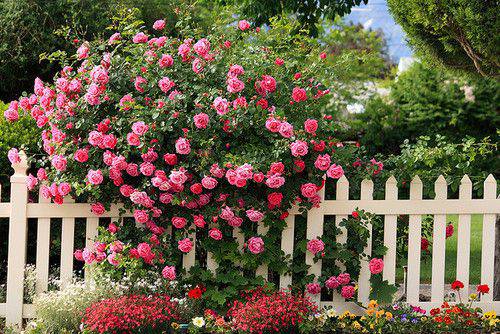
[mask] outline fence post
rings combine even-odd
[[[26,174],[28,167],[26,154],[21,151],[20,154],[21,161],[12,165],[14,172],[10,179],[11,185],[9,233],[7,272],[6,325],[22,325],[24,278],[24,270],[26,258],[27,226],[27,209],[28,191],[26,185],[27,178]]]

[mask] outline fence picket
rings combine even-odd
[[[388,281],[389,283],[394,284],[396,271],[396,252],[397,230],[397,215],[385,215],[384,222],[384,244],[387,248],[387,251],[384,257],[384,264],[383,279]],[[385,200],[398,200],[398,195],[397,180],[392,176],[386,181],[385,190]]]
[[[324,217],[323,213],[320,208],[316,207],[308,211],[307,216],[307,227],[306,236],[307,240],[311,240],[322,236],[323,232]],[[306,254],[306,264],[310,266],[308,270],[308,274],[317,277],[321,277],[322,266],[322,262],[320,258],[315,264],[314,260],[314,256],[311,252],[307,251]],[[323,201],[325,197],[325,188],[324,186],[317,192],[320,197],[321,201]],[[311,300],[319,304],[320,300],[320,293],[315,295],[310,295]]]
[[[60,259],[61,263],[60,270],[61,288],[63,289],[71,282],[73,274],[73,263],[74,241],[75,218],[63,218],[62,221],[61,248],[61,257]],[[74,200],[71,198],[66,198],[65,201],[67,203],[74,203]]]
[[[38,218],[37,225],[37,234],[36,267],[36,275],[37,279],[36,284],[36,292],[39,293],[47,291],[48,287],[49,265],[50,237],[51,222],[50,218]],[[39,192],[39,203],[50,203],[50,199],[45,199]]]
[[[432,259],[431,300],[433,302],[442,302],[444,298],[444,282],[445,262],[446,240],[446,215],[442,214],[434,216],[433,236]],[[447,200],[447,182],[441,174],[435,182],[435,200]]]
[[[95,238],[97,237],[98,233],[99,222],[99,218],[97,217],[88,217],[86,220],[86,232],[85,247],[91,249],[93,248]],[[86,266],[85,269],[85,279],[88,283],[91,279],[91,272],[90,268]]]
[[[482,241],[481,264],[481,284],[487,284],[491,289],[494,285],[494,273],[495,251],[495,246],[497,247],[500,245],[495,245],[495,234],[496,214],[484,214],[483,221]],[[497,184],[495,179],[491,173],[484,182],[484,199],[495,199],[497,192]],[[481,301],[485,301],[489,302],[493,301],[493,293],[485,294],[481,297]]]
[[[207,269],[211,271],[213,273],[215,273],[218,267],[218,265],[214,258],[213,254],[210,252],[208,252],[207,255]],[[218,228],[218,224],[214,223],[212,226],[212,228]]]
[[[470,254],[471,223],[471,214],[460,214],[458,217],[457,252],[457,267],[456,278],[464,283],[464,288],[459,291],[462,300],[466,301],[469,295],[469,276]],[[461,181],[459,191],[459,199],[472,199],[472,183],[470,179],[467,175],[464,175]]]
[[[368,303],[369,299],[370,289],[370,278],[369,263],[366,259],[362,259],[360,273],[358,281],[358,301],[364,305]],[[373,181],[364,179],[361,184],[361,200],[372,200],[373,196]],[[372,226],[370,222],[368,222],[367,227],[369,231],[369,236],[367,241],[367,245],[364,250],[364,254],[369,257],[371,256],[372,242]]]
[[[407,297],[407,302],[411,303],[415,303],[419,302],[420,284],[420,270],[421,248],[421,215],[409,215],[409,225],[408,250],[407,273],[407,287],[406,291]],[[423,188],[422,182],[418,176],[415,176],[410,184],[410,200],[422,200]]]
[[[349,201],[349,182],[347,178],[343,175],[337,182],[336,187],[336,201]],[[349,217],[346,215],[335,215],[335,221],[336,225],[339,229],[339,232],[336,237],[336,242],[340,244],[345,244],[347,241],[347,229],[344,227],[338,227],[341,221]],[[334,291],[332,301],[335,302],[341,302],[345,300],[338,292]],[[345,270],[345,265],[340,261],[336,261],[336,264],[342,272]]]
[[[256,273],[257,276],[262,276],[266,281],[268,278],[268,265],[266,264],[262,264],[257,268]],[[257,229],[257,234],[262,235],[266,235],[267,231],[268,233],[269,227],[267,226],[265,226],[263,222],[259,222]]]
[[[286,256],[289,255],[293,258],[294,242],[295,214],[290,214],[285,218],[286,228],[282,232],[281,244],[281,248]],[[280,275],[280,289],[288,288],[292,283],[292,277],[291,273],[284,273]]]
[[[11,186],[10,200],[11,204],[10,218],[9,222],[7,284],[6,309],[6,324],[10,325],[18,324],[22,323],[24,287],[24,271],[26,260],[27,230],[27,213],[28,193],[26,185],[26,174],[28,167],[26,154],[21,151],[20,154],[21,162],[12,165],[15,172],[10,178]]]

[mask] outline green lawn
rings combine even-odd
[[[480,284],[481,260],[481,250],[482,228],[482,215],[472,215],[471,222],[471,234],[470,257],[470,284]],[[457,250],[458,220],[458,215],[449,215],[447,218],[447,222],[452,222],[455,228],[454,235],[446,240],[445,281],[447,283],[453,282],[456,278]],[[421,263],[421,283],[430,283],[432,274],[432,255],[426,257],[426,260]],[[402,268],[398,268],[397,275],[397,282],[403,282],[403,272]]]

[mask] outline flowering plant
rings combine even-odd
[[[266,263],[273,272],[282,273],[292,267],[276,242],[285,226],[284,219],[294,203],[306,209],[319,205],[323,178],[339,179],[351,164],[363,172],[379,171],[382,165],[374,160],[366,162],[357,156],[358,148],[336,142],[332,117],[324,111],[331,91],[317,79],[326,77],[328,72],[317,44],[302,36],[289,36],[290,26],[278,22],[267,33],[241,20],[237,26],[215,27],[212,36],[197,36],[195,31],[186,31],[181,39],[161,35],[166,23],[160,19],[152,28],[158,33],[151,37],[140,30],[140,22],[117,21],[113,27],[116,32],[105,41],[83,42],[74,56],[63,60],[65,66],[52,83],[35,80],[34,93],[11,103],[4,115],[9,121],[17,121],[20,112],[29,114],[43,130],[41,143],[47,155],[37,162],[44,166],[28,178],[28,189],[38,187],[44,197],[61,204],[67,195],[92,203],[91,210],[95,215],[103,215],[112,203],[123,203],[124,209],[132,212],[135,222],[114,222],[101,232],[93,248],[75,251],[76,258],[116,274],[136,272],[140,276],[152,269],[162,273],[166,281],[178,278],[178,258],[196,250],[205,256],[209,252],[220,268],[215,273],[207,271],[206,260],[200,260],[191,270],[189,278],[193,283],[210,282],[210,288],[204,296],[220,304],[241,290],[260,285],[263,279],[241,276],[242,270],[253,270]],[[10,161],[19,161],[18,151],[14,149],[9,152]],[[255,233],[258,224],[268,226],[268,233]],[[247,241],[241,250],[234,230]]]

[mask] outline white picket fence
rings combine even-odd
[[[472,199],[472,182],[464,175],[460,186],[459,199],[447,199],[447,183],[441,175],[435,183],[435,200],[422,199],[423,185],[417,175],[410,184],[410,200],[398,200],[397,182],[392,176],[385,184],[385,200],[373,200],[373,182],[365,179],[361,184],[360,200],[349,200],[349,182],[344,176],[336,183],[336,200],[323,200],[321,206],[309,211],[307,217],[307,240],[323,235],[324,216],[335,216],[337,224],[358,208],[380,215],[384,215],[384,243],[388,250],[384,258],[383,278],[394,284],[396,275],[397,215],[409,215],[408,273],[407,278],[407,302],[428,309],[441,305],[444,295],[446,214],[459,214],[458,231],[457,278],[464,283],[463,297],[468,296],[469,274],[471,214],[483,214],[481,269],[481,283],[493,287],[494,276],[495,226],[496,215],[500,213],[500,199],[497,199],[497,183],[491,174],[484,182],[484,199]],[[13,165],[15,172],[11,179],[11,194],[9,203],[0,203],[0,216],[9,218],[7,302],[0,305],[0,317],[5,317],[7,324],[20,324],[23,318],[35,317],[33,305],[23,303],[23,285],[27,246],[27,218],[38,219],[36,259],[37,278],[36,289],[39,293],[47,289],[49,272],[49,251],[51,218],[62,218],[60,277],[63,284],[71,279],[73,272],[75,218],[86,218],[86,243],[89,247],[97,234],[99,218],[91,213],[89,203],[66,203],[62,205],[51,203],[40,197],[38,203],[28,203],[28,192],[25,184],[27,169],[26,157],[22,154],[22,162]],[[434,215],[432,258],[432,289],[430,302],[419,302],[420,280],[421,222],[424,215]],[[281,248],[287,254],[293,254],[295,216],[300,213],[293,209],[286,219],[287,227],[282,234]],[[369,296],[369,272],[367,262],[363,261],[359,279],[358,302],[367,303]],[[354,302],[346,302],[337,294],[329,301],[320,301],[320,296],[313,296],[314,300],[322,305],[334,305],[340,312],[344,310],[361,311]],[[500,301],[493,301],[492,293],[483,296],[477,305],[487,310],[493,309],[500,313]],[[309,273],[320,277],[322,268],[321,261],[314,263],[312,255],[307,251],[306,262],[310,266]],[[183,256],[183,267],[188,268],[196,263],[195,249]],[[102,217],[118,218],[120,205],[114,205]],[[292,283],[291,275],[281,275],[280,287],[284,288]],[[268,268],[263,264],[255,274],[267,277]],[[245,237],[235,228],[234,236],[242,246]],[[345,230],[336,238],[338,242],[345,242],[348,237]],[[214,270],[216,265],[208,253],[207,268]],[[265,226],[259,226],[258,233],[265,233]],[[365,252],[371,254],[371,239]],[[319,195],[324,199],[324,187]]]

